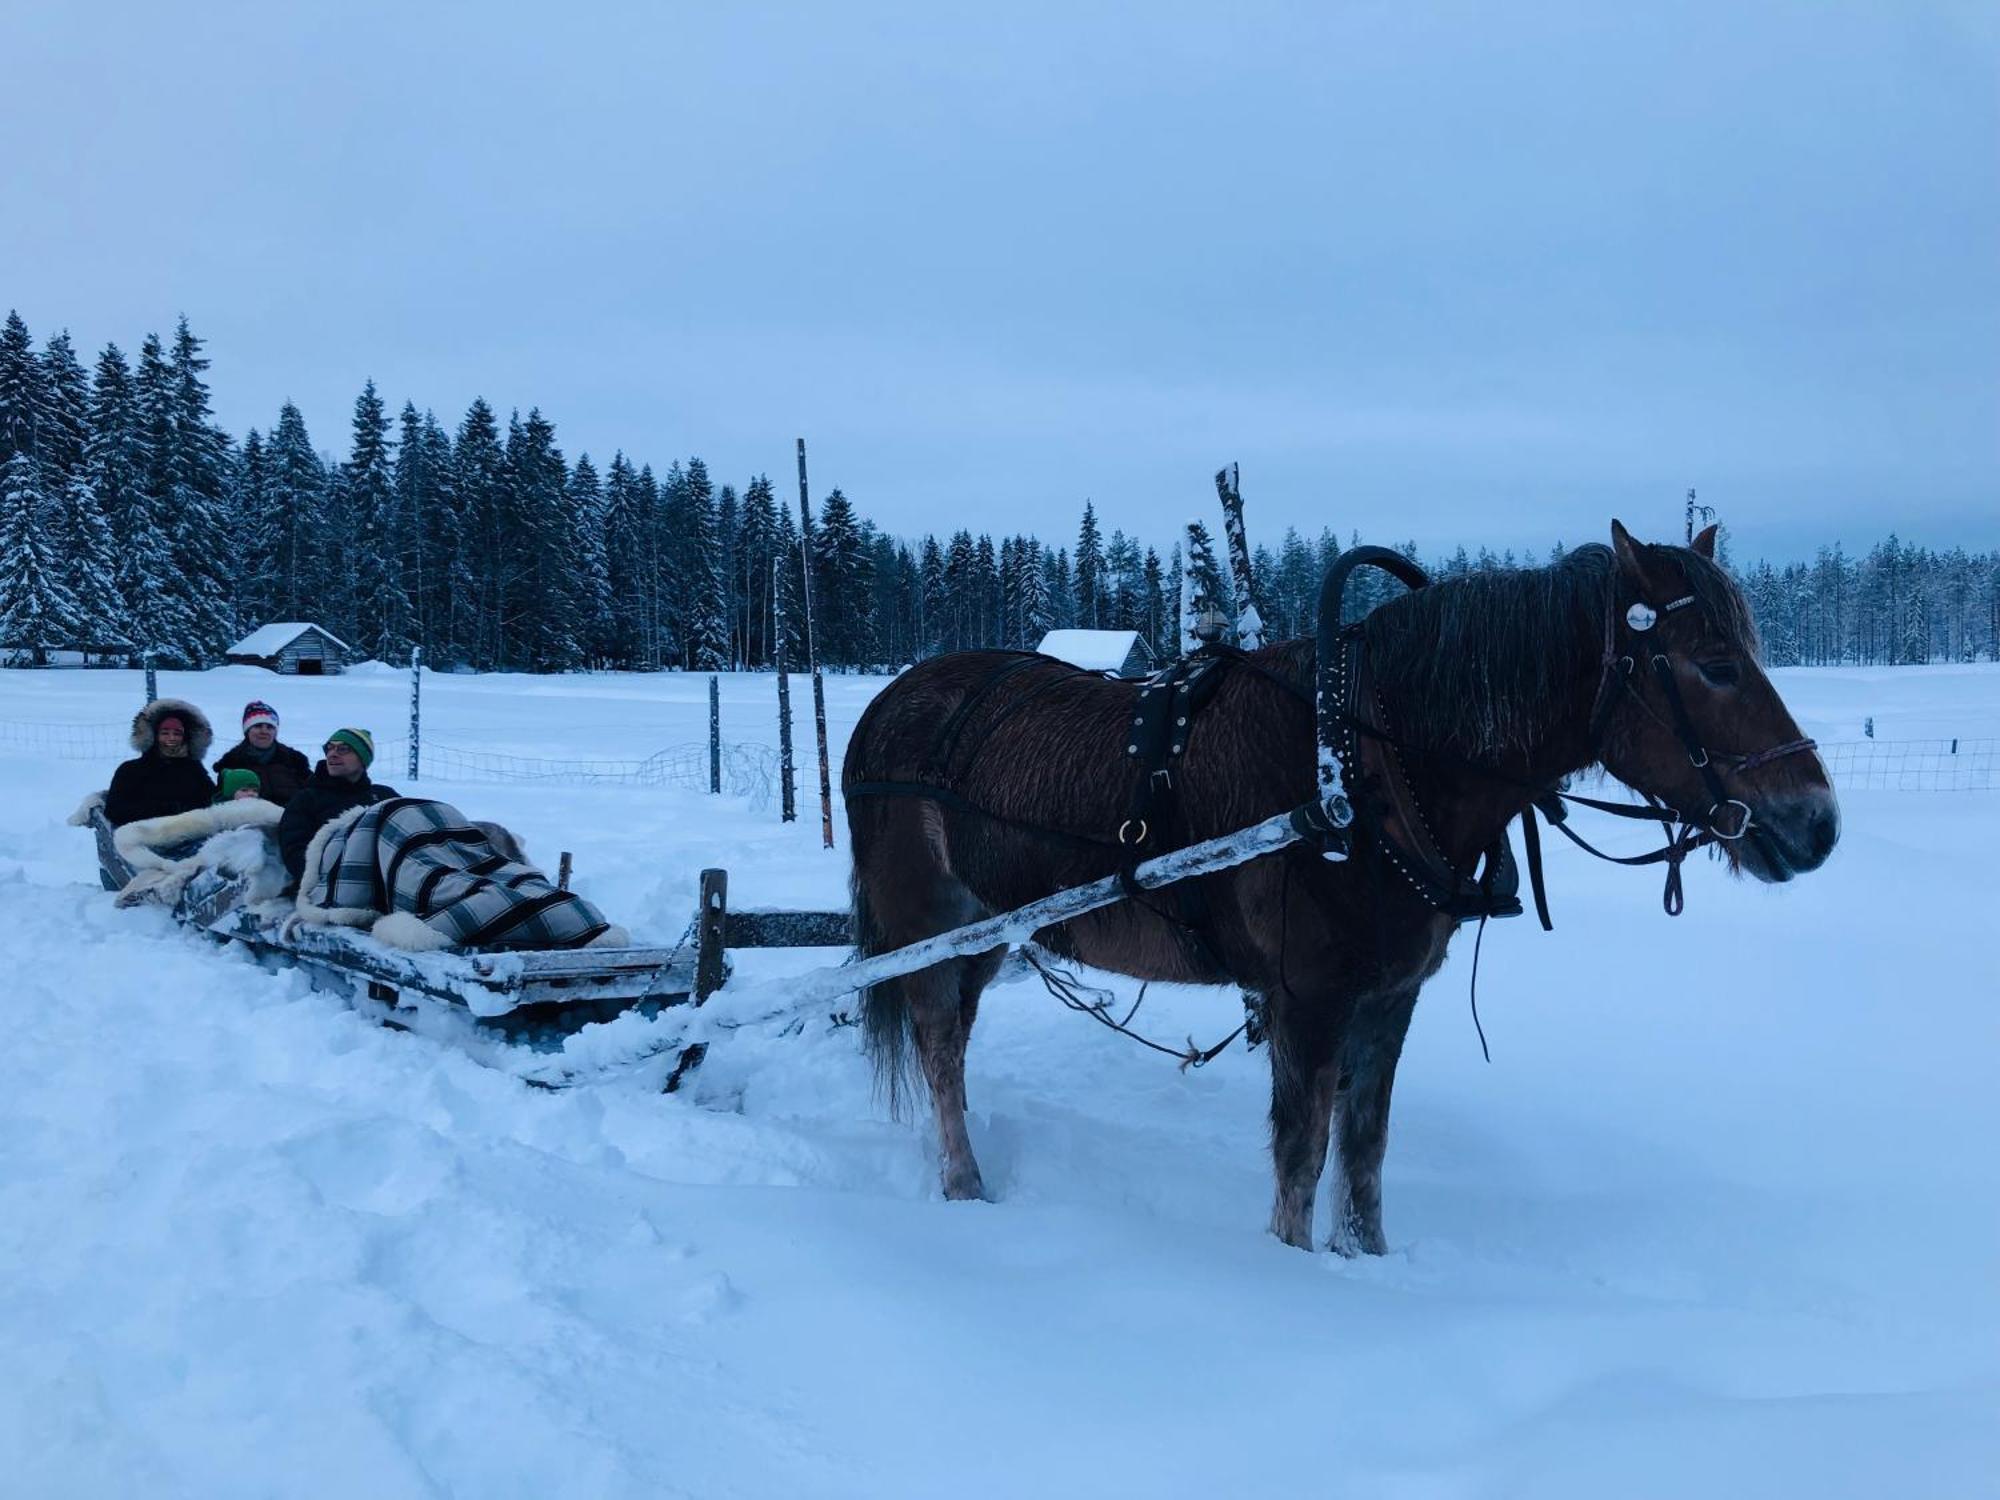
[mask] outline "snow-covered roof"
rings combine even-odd
[[[1128,630],[1057,629],[1047,633],[1036,649],[1041,654],[1054,657],[1086,670],[1117,671],[1123,669],[1138,639],[1137,632]]]
[[[226,655],[275,656],[307,629],[317,631],[343,650],[349,649],[346,643],[322,627],[310,622],[274,622],[261,627],[228,649]]]

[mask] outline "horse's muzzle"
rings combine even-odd
[[[1815,788],[1807,791],[1783,793],[1764,801],[1756,808],[1749,836],[1738,842],[1733,849],[1738,865],[1759,880],[1779,884],[1823,865],[1838,842],[1840,830],[1839,806],[1830,788]]]

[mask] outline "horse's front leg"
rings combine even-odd
[[[1337,1034],[1331,1007],[1305,1007],[1291,992],[1273,992],[1267,999],[1266,1012],[1272,1071],[1271,1123],[1275,1189],[1270,1231],[1285,1243],[1303,1249],[1312,1249],[1312,1222],[1318,1183],[1326,1162],[1338,1075]]]
[[[1383,1254],[1387,1247],[1381,1221],[1381,1171],[1386,1149],[1389,1112],[1394,1078],[1418,990],[1416,986],[1372,997],[1357,1006],[1343,1037],[1339,1055],[1337,1100],[1339,1188],[1328,1247],[1343,1255]]]

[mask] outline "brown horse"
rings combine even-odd
[[[1718,846],[1735,869],[1774,883],[1820,866],[1838,840],[1838,806],[1817,755],[1770,750],[1808,745],[1762,668],[1744,597],[1712,559],[1713,527],[1688,548],[1638,544],[1614,521],[1612,547],[1585,546],[1548,567],[1451,579],[1380,605],[1359,627],[1381,717],[1405,748],[1406,779],[1440,852],[1468,871],[1540,787],[1592,765],[1696,822],[1726,822],[1713,777],[1743,818]],[[1199,880],[1191,903],[1159,891],[1037,933],[1038,943],[1098,968],[1148,980],[1238,985],[1263,997],[1272,1066],[1273,1234],[1310,1248],[1315,1195],[1332,1140],[1340,1178],[1330,1246],[1344,1253],[1382,1253],[1380,1177],[1394,1074],[1419,990],[1440,965],[1457,923],[1419,896],[1376,841],[1363,836],[1343,863],[1302,844]],[[1137,688],[1044,658],[966,651],[914,666],[873,701],[857,726],[845,759],[856,941],[864,954],[880,953],[1115,871],[1137,774],[1126,752]],[[1160,849],[1218,836],[1309,801],[1315,787],[1314,644],[1295,640],[1229,662],[1212,703],[1194,718],[1179,769],[1177,810]],[[869,1049],[894,1108],[903,1089],[912,1041],[933,1101],[948,1199],[985,1195],[965,1125],[964,1055],[981,993],[1001,964],[1004,947],[875,986],[864,1006]],[[934,788],[938,794],[879,795],[883,783]],[[1681,728],[1715,750],[1702,770]]]

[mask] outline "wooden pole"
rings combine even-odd
[[[701,870],[699,888],[700,909],[697,920],[697,950],[693,996],[698,1005],[721,988],[725,980],[725,937],[727,918],[727,872],[719,867]]]
[[[418,646],[413,648],[411,656],[410,722],[408,740],[408,778],[413,782],[420,780],[420,700],[422,648]]]
[[[147,652],[143,658],[146,700],[147,704],[157,701],[158,696],[156,672],[153,653]]]
[[[891,951],[800,975],[783,976],[725,994],[701,1013],[705,1029],[731,1029],[803,1013],[882,981],[911,974],[946,960],[1029,940],[1035,932],[1127,898],[1129,892],[1121,876],[1113,874],[1083,886],[1061,891],[1013,910]],[[1304,837],[1289,810],[1236,832],[1176,850],[1139,864],[1133,878],[1145,890],[1239,865],[1285,848]]]
[[[822,819],[823,848],[831,850],[834,846],[831,805],[830,762],[826,724],[823,676],[816,657],[810,564],[811,528],[805,442],[802,437],[796,440],[801,517],[801,561],[808,664],[812,683]]]
[[[721,750],[719,688],[719,677],[711,673],[708,680],[709,694],[709,746],[711,794],[719,794],[721,790]]]
[[[1255,650],[1263,645],[1264,624],[1254,599],[1254,578],[1243,518],[1243,505],[1239,483],[1238,466],[1232,462],[1216,473],[1215,480],[1224,515],[1225,531],[1234,587],[1236,611],[1235,629],[1238,646],[1245,650]]]
[[[569,890],[573,867],[572,851],[565,850],[560,852],[558,874],[558,888],[565,891]]]
[[[777,678],[780,754],[781,822],[796,821],[795,774],[790,696],[785,650],[786,622],[782,600],[780,559],[774,555],[772,563],[773,631],[773,656]]]

